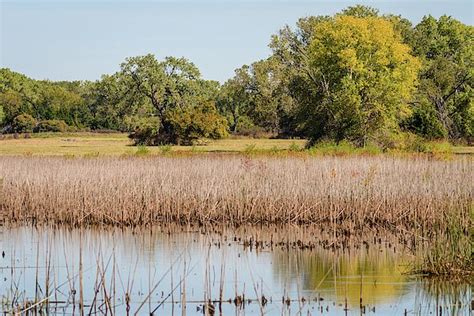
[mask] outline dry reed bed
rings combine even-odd
[[[222,223],[232,225],[264,223],[331,223],[335,226],[344,223],[356,228],[375,226],[430,229],[435,225],[445,225],[452,218],[459,219],[465,228],[472,224],[471,211],[473,203],[473,159],[468,157],[445,162],[422,157],[408,159],[384,156],[368,157],[272,158],[250,158],[242,156],[195,156],[191,157],[116,158],[72,159],[48,157],[0,157],[0,212],[7,221],[25,221],[35,223],[53,222],[75,225],[85,224],[138,225],[167,222],[205,224]]]

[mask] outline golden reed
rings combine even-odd
[[[200,224],[223,224],[230,225],[284,223],[304,224],[311,223],[348,223],[355,228],[379,226],[387,227],[420,228],[442,227],[447,218],[455,216],[468,226],[472,221],[473,189],[473,159],[468,157],[446,161],[432,160],[427,157],[401,158],[384,156],[364,157],[322,157],[314,158],[282,157],[278,158],[260,157],[202,155],[189,157],[166,157],[78,158],[72,159],[48,157],[0,157],[0,217],[12,222],[83,224],[100,224],[134,226],[161,223]]]

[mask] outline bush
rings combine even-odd
[[[317,143],[308,150],[313,154],[332,155],[345,155],[350,154],[355,152],[355,146],[351,143],[347,141],[342,141],[337,143],[330,141],[322,141]]]
[[[135,153],[135,155],[140,156],[144,156],[148,154],[149,154],[149,149],[144,145],[138,145],[137,150]]]
[[[23,133],[32,132],[36,125],[36,121],[31,115],[27,114],[22,114],[17,116],[13,119],[12,126],[12,131],[16,133]]]
[[[67,124],[62,120],[43,120],[45,121],[40,121],[37,126],[32,130],[37,133],[40,132],[65,132],[69,130],[69,128]]]
[[[353,154],[372,155],[379,154],[383,152],[382,148],[372,143],[367,144],[366,146],[358,147],[352,143],[348,141],[342,141],[337,143],[330,141],[322,141],[309,148],[309,152],[313,154],[328,155],[341,156]]]
[[[179,107],[167,110],[161,123],[158,118],[141,119],[129,137],[134,140],[136,145],[146,145],[151,146],[175,144],[182,145],[192,145],[201,138],[217,139],[227,135],[227,121],[218,113],[213,103],[205,103],[201,105],[185,107],[183,108]]]
[[[177,108],[168,112],[166,116],[167,122],[170,126],[171,133],[168,135],[169,139],[168,143],[183,145],[193,145],[198,139],[203,138],[217,139],[227,136],[227,131],[228,127],[226,119],[218,113],[213,103],[209,102],[198,106],[184,108]]]
[[[436,111],[431,105],[423,104],[414,109],[413,115],[402,124],[406,129],[411,131],[425,138],[430,139],[435,139],[444,138],[448,136],[447,132],[439,120],[437,116]]]
[[[159,145],[159,131],[160,123],[159,119],[155,117],[150,118],[138,120],[133,128],[133,132],[130,133],[129,137],[134,141],[135,145],[149,145],[147,146]]]

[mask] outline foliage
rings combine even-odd
[[[437,20],[431,16],[427,16],[415,27],[413,42],[414,52],[423,60],[423,67],[420,73],[420,83],[414,104],[416,118],[410,122],[409,128],[423,136],[431,138],[448,137],[453,140],[461,138],[473,139],[474,133],[474,92],[473,88],[474,78],[474,28],[447,16],[442,16]]]
[[[133,131],[129,134],[129,138],[133,139],[136,145],[151,145],[151,146],[160,144],[157,141],[159,134],[159,129],[160,123],[159,119],[155,117],[144,119],[137,121]]]
[[[234,77],[230,79],[222,86],[217,104],[220,111],[228,120],[230,129],[233,133],[237,133],[239,130],[239,123],[241,126],[241,120],[249,121],[250,120],[246,116],[250,108],[251,104],[250,92],[248,90],[251,80],[248,66],[244,65],[244,66],[236,70]],[[244,126],[249,124],[245,121]]]
[[[2,126],[2,124],[5,118],[5,113],[3,108],[4,107],[0,105],[0,126]]]
[[[311,145],[326,140],[337,143],[345,140],[356,146],[374,145],[384,150],[416,147],[432,140],[447,139],[452,142],[470,143],[474,142],[474,28],[445,15],[437,19],[427,15],[416,25],[399,15],[382,14],[375,8],[357,5],[345,9],[332,16],[310,16],[299,19],[294,29],[286,26],[273,36],[270,43],[272,54],[267,58],[238,68],[233,76],[222,85],[215,81],[202,79],[198,68],[185,58],[168,57],[159,61],[152,54],[127,58],[116,73],[102,76],[98,81],[59,81],[35,80],[5,68],[0,68],[0,127],[5,131],[13,131],[14,119],[23,114],[29,115],[47,129],[62,130],[57,122],[51,125],[50,121],[63,121],[73,129],[128,131],[136,144],[156,145],[171,144],[193,144],[200,138],[218,138],[230,133],[250,136],[265,135],[308,138]]]
[[[13,119],[12,125],[12,129],[14,132],[21,133],[27,133],[32,132],[34,128],[36,125],[36,121],[31,115],[27,114],[20,114]]]
[[[45,121],[41,121],[34,127],[33,131],[36,132],[66,132],[68,129],[68,125],[62,120],[43,120]]]
[[[283,69],[277,59],[271,57],[254,63],[250,66],[245,65],[235,71],[235,76],[227,81],[222,87],[218,105],[221,112],[228,118],[232,132],[245,135],[253,132],[262,131],[272,132],[279,135],[284,128],[284,114],[288,112],[293,106],[293,102],[288,90],[283,73]]]
[[[227,122],[217,111],[213,103],[209,101],[208,103],[201,105],[184,108],[176,108],[167,112],[166,119],[169,123],[171,127],[171,134],[168,139],[174,144],[183,145],[191,145],[200,138],[218,139],[227,135]]]
[[[195,65],[183,58],[166,57],[162,62],[157,61],[153,55],[147,55],[127,59],[121,66],[120,75],[130,82],[128,93],[132,93],[152,104],[160,124],[154,127],[147,126],[144,131],[136,130],[131,136],[137,144],[146,141],[149,145],[170,144],[191,144],[195,140],[201,137],[219,138],[225,135],[226,121],[216,111],[211,99],[215,93],[214,89],[215,85],[211,83],[207,83],[200,79],[200,74]],[[150,138],[144,141],[144,137]]]
[[[418,70],[418,61],[410,55],[410,48],[402,43],[400,37],[393,29],[392,24],[384,19],[373,17],[362,18],[342,15],[333,18],[312,21],[312,34],[302,58],[301,66],[305,73],[294,78],[294,83],[299,89],[294,91],[299,104],[299,127],[313,142],[325,136],[338,142],[346,139],[362,145],[375,138],[380,130],[396,130],[398,122],[402,117],[409,115],[407,101],[411,95]]]
[[[140,156],[148,155],[150,151],[149,150],[145,145],[138,145],[136,150],[135,155]]]

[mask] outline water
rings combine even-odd
[[[418,278],[406,274],[414,255],[391,238],[367,236],[363,239],[350,240],[340,248],[341,242],[330,238],[330,234],[307,228],[248,228],[200,232],[196,229],[174,227],[135,230],[107,229],[82,229],[15,227],[0,227],[0,251],[5,253],[0,258],[0,311],[5,312],[24,310],[37,298],[41,301],[48,296],[50,304],[40,304],[49,313],[78,314],[81,288],[83,292],[85,314],[91,313],[120,315],[130,313],[164,315],[202,315],[208,301],[208,310],[214,310],[216,315],[321,315],[359,315],[363,313],[377,315],[438,315],[470,315],[472,288],[467,284],[454,284]],[[82,274],[80,267],[82,257]]]

